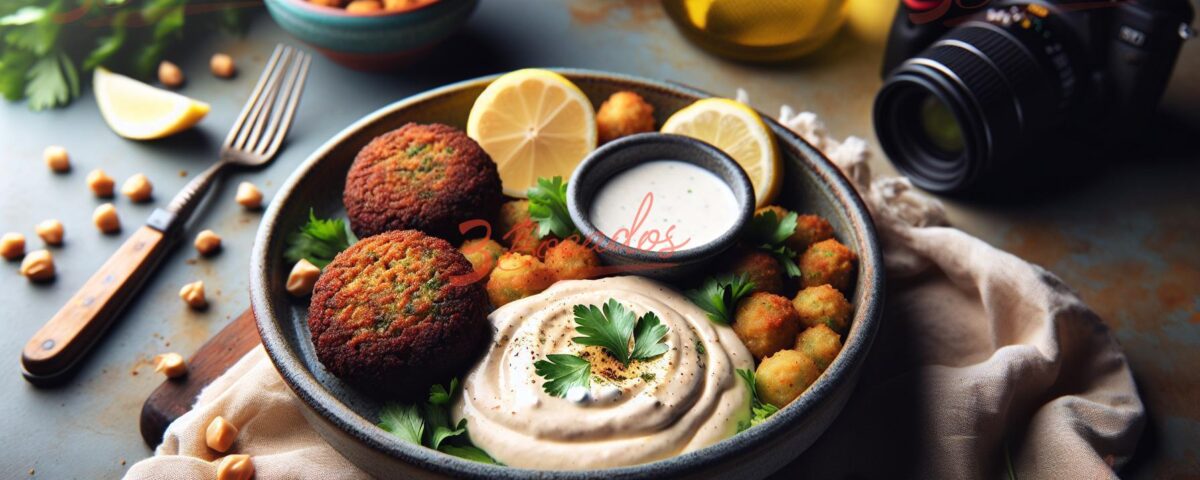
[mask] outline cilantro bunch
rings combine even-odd
[[[0,92],[9,101],[27,99],[29,108],[36,110],[64,106],[80,94],[80,72],[87,72],[101,65],[115,65],[144,77],[151,75],[168,48],[183,38],[185,25],[215,23],[229,30],[241,30],[242,24],[238,8],[247,5],[229,0],[14,0],[0,2]]]
[[[560,177],[556,176],[551,179],[538,178],[535,185],[528,190],[527,195],[529,202],[529,212],[531,219],[537,223],[537,238],[544,238],[550,235],[564,239],[576,232],[576,228],[571,219],[567,205],[567,183]]]
[[[727,275],[709,278],[701,287],[685,292],[686,296],[694,303],[705,311],[710,320],[716,323],[727,325],[732,323],[738,302],[754,290],[755,286],[745,273],[737,276]]]

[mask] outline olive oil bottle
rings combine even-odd
[[[793,59],[813,52],[826,42],[838,31],[845,19],[848,0],[662,0],[667,13],[690,40],[713,53],[738,60],[756,62],[775,62]]]

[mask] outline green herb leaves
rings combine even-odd
[[[290,262],[297,262],[303,258],[319,268],[323,268],[339,253],[357,241],[348,230],[343,219],[321,219],[316,217],[314,212],[310,209],[309,221],[300,230],[289,235],[286,239],[287,247],[283,256]]]
[[[543,385],[544,392],[559,397],[565,397],[570,389],[574,387],[590,388],[591,365],[588,361],[575,355],[565,354],[549,354],[546,360],[537,361],[534,365],[536,373],[547,381]]]
[[[217,24],[232,30],[239,26],[239,9],[243,5],[227,0],[218,0],[200,7],[189,14],[187,0],[146,0],[135,2],[124,0],[105,0],[101,2],[65,2],[58,0],[24,0],[12,2],[0,2],[0,68],[0,92],[9,100],[28,99],[30,109],[39,110],[66,105],[80,94],[79,67],[86,71],[119,59],[124,66],[133,68],[140,77],[150,76],[169,46],[183,39],[185,20],[188,26],[215,18]],[[126,29],[127,25],[143,27]]]
[[[668,334],[668,329],[653,312],[648,312],[638,320],[634,334],[635,342],[630,356],[631,360],[647,360],[658,356],[668,351],[668,346],[661,341]]]
[[[757,392],[755,374],[753,370],[745,369],[737,369],[737,374],[746,384],[750,391],[751,397],[750,414],[750,418],[739,422],[738,427],[738,433],[763,422],[780,409],[769,403],[762,402]]]
[[[646,360],[662,354],[667,350],[667,346],[661,342],[668,330],[653,312],[648,312],[639,318],[614,299],[610,299],[604,304],[603,309],[593,305],[575,305],[574,310],[577,331],[582,336],[573,338],[574,342],[584,345],[600,346],[624,365],[628,365],[631,360]],[[631,334],[634,340],[634,347],[631,352],[629,345]]]
[[[767,210],[755,215],[748,224],[744,233],[746,241],[771,254],[785,269],[788,277],[799,277],[801,273],[796,261],[798,254],[783,243],[793,234],[797,226],[798,215],[792,211],[780,218],[773,211]]]
[[[424,431],[424,422],[417,405],[387,404],[381,412],[379,426],[386,431],[410,443],[421,445]]]
[[[707,313],[708,317],[715,323],[724,324],[731,323],[738,302],[755,288],[755,284],[744,274],[738,276],[726,275],[710,278],[699,288],[685,292],[686,296]]]
[[[573,311],[577,332],[581,335],[572,339],[576,344],[601,347],[627,367],[631,361],[650,360],[666,352],[670,348],[663,341],[669,330],[653,312],[648,312],[639,318],[614,299],[609,299],[603,306],[589,305],[574,305]],[[544,392],[554,396],[565,397],[572,387],[590,388],[591,365],[588,360],[572,354],[549,354],[546,359],[534,363],[536,373],[547,381],[543,385]]]
[[[528,190],[529,210],[530,217],[538,224],[537,233],[538,238],[543,238],[551,234],[559,238],[566,238],[577,231],[570,217],[566,202],[567,184],[562,178],[557,176],[552,179],[539,178],[536,185]]]
[[[412,444],[424,446],[466,459],[484,463],[500,464],[470,442],[466,420],[462,419],[456,424],[452,424],[448,408],[452,399],[458,392],[458,379],[451,379],[449,386],[433,385],[430,390],[427,402],[419,405],[390,403],[385,405],[379,416],[380,420],[379,427]]]

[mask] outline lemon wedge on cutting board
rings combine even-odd
[[[594,110],[590,101],[580,89],[562,75],[542,69],[522,69],[500,76],[479,95],[470,112],[467,124],[467,135],[479,143],[497,164],[505,195],[523,198],[539,177],[550,178],[558,176],[568,180],[576,167],[597,146],[597,130]]]
[[[747,173],[755,191],[757,207],[766,205],[777,195],[781,186],[782,162],[772,133],[756,111],[737,101],[720,98],[709,98],[700,100],[678,111],[666,120],[661,131],[667,133],[684,135],[710,143],[731,156]]]
[[[102,68],[96,68],[93,78],[93,86],[99,108],[104,119],[113,131],[125,138],[141,140],[162,138],[190,128],[204,118],[210,109],[209,105],[182,95],[154,87],[125,76],[114,73]]]

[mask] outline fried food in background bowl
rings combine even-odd
[[[380,71],[396,69],[410,64],[461,28],[478,4],[478,0],[379,0],[378,10],[361,0],[264,0],[270,15],[284,30],[312,46],[332,60],[351,69],[367,71]]]

